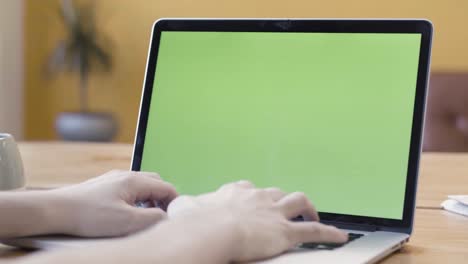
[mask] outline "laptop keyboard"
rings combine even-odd
[[[309,249],[331,250],[341,247],[352,241],[357,239],[363,236],[363,234],[352,233],[348,233],[348,241],[344,243],[303,243],[301,246],[300,244],[300,248]]]

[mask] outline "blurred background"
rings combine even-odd
[[[12,133],[18,140],[43,141],[67,139],[78,140],[110,140],[120,142],[133,142],[152,22],[161,17],[234,17],[350,18],[426,18],[432,21],[435,29],[432,58],[431,91],[429,98],[424,146],[425,151],[468,151],[468,0],[395,0],[391,1],[363,0],[348,1],[344,0],[296,0],[282,1],[260,0],[170,0],[94,0],[63,1],[59,0],[0,0],[0,132]],[[80,135],[75,135],[77,124],[86,125],[87,129]],[[101,131],[105,137],[94,137],[85,133],[94,130]]]

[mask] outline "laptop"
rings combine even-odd
[[[260,263],[294,263],[325,262],[368,263],[377,261],[402,247],[409,239],[412,232],[418,171],[433,25],[427,20],[326,20],[304,19],[160,19],[153,26],[131,169],[158,172],[166,180],[175,185],[179,193],[193,195],[216,190],[222,184],[243,179],[251,180],[258,188],[275,186],[289,192],[300,191],[308,195],[318,210],[322,221],[350,232],[352,240],[344,245],[322,244],[304,244],[280,256]],[[71,238],[66,241],[50,237],[46,239],[35,239],[30,246],[43,247],[86,246],[85,242]]]

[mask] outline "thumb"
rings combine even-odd
[[[128,233],[133,233],[150,227],[163,220],[167,218],[166,213],[162,209],[158,208],[141,208],[133,207],[129,210],[132,215],[132,220],[129,226]]]

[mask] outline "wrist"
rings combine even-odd
[[[149,263],[148,260],[160,259],[162,263],[166,259],[174,263],[229,263],[236,258],[240,248],[239,242],[241,238],[238,222],[227,209],[216,210],[197,210],[196,212],[184,213],[163,222],[151,229],[140,234],[121,241],[126,248],[133,247],[137,250],[144,247],[140,245],[157,244],[159,249],[140,255],[139,263]],[[184,255],[179,253],[184,251]]]
[[[175,226],[186,226],[182,229],[184,234],[188,232],[194,243],[207,243],[200,246],[204,248],[210,248],[211,251],[219,254],[217,263],[230,262],[237,257],[240,250],[240,242],[243,238],[238,218],[228,208],[222,207],[214,207],[216,208],[205,209],[199,208],[191,213],[174,218],[167,222],[167,224],[172,224]]]
[[[181,225],[186,225],[187,221],[190,221],[194,224],[193,229],[194,234],[190,236],[194,238],[194,243],[198,243],[202,242],[200,250],[204,250],[208,249],[213,254],[204,262],[206,263],[211,262],[208,260],[215,260],[210,263],[231,263],[237,258],[239,253],[240,253],[243,234],[240,227],[239,218],[235,216],[229,208],[221,207],[196,211],[192,216],[181,218]]]
[[[77,218],[73,216],[72,213],[75,207],[72,200],[67,198],[67,196],[56,190],[51,190],[47,191],[41,191],[38,196],[37,194],[39,206],[41,210],[41,217],[43,225],[42,232],[44,234],[73,234],[74,220]]]
[[[223,240],[224,246],[223,244],[224,252],[225,256],[227,257],[226,262],[230,263],[236,261],[241,252],[241,248],[244,238],[244,236],[239,219],[239,218],[234,215],[231,211],[227,209],[222,209],[226,211],[220,220],[220,232],[222,232],[221,236],[218,233],[214,232],[213,236],[217,236],[224,237]]]

